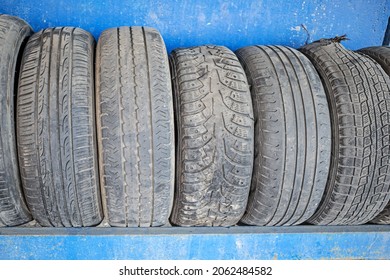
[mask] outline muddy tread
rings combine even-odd
[[[329,112],[325,93],[320,79],[315,69],[307,58],[297,51],[287,47],[277,46],[251,46],[239,49],[236,53],[244,68],[250,85],[254,109],[255,125],[255,153],[253,177],[250,196],[246,212],[241,221],[246,224],[264,226],[296,225],[304,222],[313,215],[322,197],[326,184],[330,158],[330,145],[331,137]]]
[[[99,39],[97,54],[97,92],[98,100],[97,105],[101,175],[105,208],[108,223],[112,226],[129,227],[142,227],[161,226],[167,224],[172,206],[174,182],[174,133],[172,91],[170,81],[169,65],[164,42],[158,31],[152,28],[144,27],[122,27],[105,30]]]
[[[32,33],[31,27],[24,21],[17,17],[6,15],[0,15],[0,226],[15,226],[30,222],[32,218],[26,205],[23,195],[17,156],[15,122],[14,113],[16,105],[14,102],[16,89],[15,87],[20,66],[19,61],[20,55],[23,51],[24,45],[28,38]]]
[[[250,93],[245,74],[236,56],[228,48],[217,46],[202,46],[175,50],[171,53],[171,67],[175,100],[177,133],[176,175],[175,202],[171,217],[171,223],[182,226],[230,226],[236,224],[244,213],[248,198],[253,166],[253,111]]]
[[[66,227],[77,227],[97,225],[102,219],[102,215],[97,164],[97,156],[96,133],[94,111],[93,67],[94,39],[88,32],[78,28],[65,27],[45,29],[33,35],[28,42],[23,57],[18,93],[17,127],[19,158],[22,179],[26,200],[34,218],[41,226]]]
[[[367,55],[373,59],[378,63],[380,64],[380,65],[387,74],[390,75],[390,47],[388,46],[376,46],[374,47],[369,47],[358,50],[358,52]]]
[[[324,196],[315,214],[309,219],[309,223],[324,225],[352,225],[363,224],[371,220],[382,211],[390,199],[389,176],[389,114],[390,104],[389,87],[390,83],[389,78],[384,72],[374,61],[363,55],[345,49],[341,44],[327,40],[321,40],[305,46],[300,49],[313,63],[318,71],[323,81],[330,106],[332,126],[332,157],[329,177]]]

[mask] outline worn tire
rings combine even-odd
[[[19,84],[17,106],[17,128],[19,159],[23,186],[27,202],[33,216],[41,226],[70,227],[92,226],[98,224],[102,219],[97,161],[96,131],[95,127],[93,73],[94,39],[89,33],[78,28],[49,28],[35,34],[29,39],[23,55]]]
[[[390,75],[390,47],[386,46],[379,46],[375,47],[369,47],[358,50],[359,53],[362,53],[369,56],[381,65],[381,66],[388,75]]]
[[[173,106],[168,57],[163,39],[156,29],[145,27],[123,27],[106,30],[102,33],[99,39],[97,48],[96,79],[98,130],[98,137],[100,160],[100,170],[103,198],[108,223],[112,226],[131,227],[142,227],[161,226],[168,223],[173,201],[174,181],[174,127]]]
[[[254,109],[255,125],[255,151],[254,168],[250,195],[246,212],[241,221],[246,224],[262,226],[285,225],[296,225],[304,222],[313,215],[321,200],[326,185],[330,161],[331,135],[329,111],[325,93],[322,83],[315,69],[309,60],[302,54],[296,50],[287,47],[275,46],[252,46],[239,49],[236,53],[245,70],[251,90]]]
[[[370,47],[358,50],[358,52],[367,55],[373,59],[380,64],[380,65],[386,73],[390,76],[390,47],[385,46],[382,46],[378,47]],[[372,220],[369,222],[376,224],[381,224],[386,225],[390,224],[390,201],[382,212],[381,212]]]
[[[236,56],[231,51],[224,47],[214,46],[201,46],[191,48],[174,50],[171,54],[171,64],[175,101],[177,133],[177,163],[175,201],[171,219],[172,223],[182,226],[230,226],[236,224],[244,213],[248,198],[253,166],[253,111],[250,93],[245,74]]]
[[[24,21],[16,17],[5,15],[0,15],[0,226],[15,226],[29,222],[32,218],[26,206],[23,196],[17,156],[14,110],[15,105],[14,103],[16,94],[15,81],[19,72],[19,60],[24,44],[32,32],[31,27]]]
[[[386,73],[390,76],[390,47],[386,46],[379,46],[375,47],[371,47],[365,48],[358,50],[358,52],[367,55],[373,59],[378,63],[380,64],[380,65]],[[390,202],[389,202],[383,211],[378,214],[371,222],[371,223],[382,224],[390,224]]]
[[[382,211],[372,220],[369,222],[375,224],[379,224],[390,225],[390,204],[388,204],[383,211]]]
[[[390,105],[389,78],[375,62],[363,55],[347,50],[340,44],[330,39],[328,40],[321,40],[305,46],[300,49],[313,63],[322,78],[330,107],[332,130],[332,156],[329,176],[325,194],[315,214],[309,219],[309,223],[324,225],[339,225],[343,224],[350,225],[363,224],[371,220],[382,211],[390,199],[389,177],[389,119]]]

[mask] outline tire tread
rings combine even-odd
[[[32,218],[24,199],[17,158],[16,137],[14,112],[16,107],[14,103],[16,92],[15,81],[19,72],[19,59],[24,47],[25,42],[32,33],[31,27],[24,21],[16,17],[2,14],[0,17],[0,227],[5,226],[17,226],[29,222]]]
[[[172,76],[174,88],[177,127],[178,131],[177,146],[177,172],[174,207],[171,217],[172,223],[182,226],[230,226],[236,224],[244,213],[248,197],[253,165],[253,108],[245,74],[236,56],[228,48],[217,46],[201,46],[191,48],[174,50],[171,55]]]

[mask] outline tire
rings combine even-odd
[[[34,218],[41,226],[50,227],[77,227],[97,225],[102,219],[97,162],[97,152],[94,103],[93,71],[94,39],[88,32],[78,28],[64,27],[66,28],[49,28],[34,34],[29,40],[23,55],[19,84],[17,106],[17,128],[19,160],[25,196],[29,207]]]
[[[388,204],[383,211],[380,212],[374,219],[370,221],[370,223],[379,224],[390,225],[390,204]]]
[[[364,48],[357,51],[360,53],[362,53],[369,56],[373,59],[378,63],[380,64],[380,65],[387,74],[390,75],[390,47],[386,46],[379,46],[377,47],[372,47]]]
[[[380,46],[376,47],[372,47],[364,48],[357,51],[366,55],[367,55],[373,59],[378,63],[380,64],[380,65],[387,74],[390,75],[390,47],[386,46]],[[371,223],[382,224],[390,224],[390,202],[389,202],[383,211],[376,216],[371,222]]]
[[[296,225],[304,222],[313,215],[321,200],[326,185],[330,161],[331,140],[330,117],[325,92],[320,79],[315,69],[309,60],[301,53],[291,48],[278,46],[251,46],[239,49],[236,53],[244,68],[250,85],[254,109],[255,125],[255,156],[252,183],[247,210],[240,222],[251,225],[266,226]]]
[[[253,166],[253,111],[250,93],[245,74],[236,56],[228,48],[217,46],[201,46],[191,48],[174,50],[171,54],[171,67],[175,100],[177,135],[177,163],[175,201],[171,217],[171,223],[182,226],[228,226],[235,225],[240,219],[244,213],[248,198]]]
[[[332,131],[332,154],[330,172],[324,196],[315,214],[309,219],[310,223],[322,225],[352,225],[363,224],[371,220],[383,210],[390,198],[389,179],[389,113],[390,109],[389,92],[390,78],[379,68],[375,62],[363,55],[347,50],[340,44],[331,39],[327,40],[324,39],[305,46],[300,49],[313,63],[322,78],[330,107]]]
[[[168,57],[163,39],[156,29],[145,27],[122,27],[107,30],[102,33],[99,39],[97,49],[96,85],[97,99],[98,130],[100,165],[103,199],[108,222],[111,226],[126,227],[145,227],[162,226],[168,224],[173,202],[174,182],[174,127],[173,106]]]
[[[19,59],[26,41],[32,32],[31,27],[24,21],[16,17],[5,15],[0,15],[0,226],[17,226],[29,222],[32,218],[26,206],[23,196],[17,156],[14,110],[14,102],[16,94],[15,84],[19,70]]]

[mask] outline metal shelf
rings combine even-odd
[[[264,260],[281,259],[390,259],[390,225],[364,225],[360,226],[306,226],[284,227],[257,227],[239,226],[227,228],[181,228],[177,227],[155,228],[16,228],[0,228],[0,259],[39,259],[43,260],[76,259],[106,260],[111,259],[140,259],[144,260],[161,259],[171,260],[178,259],[260,259]]]

